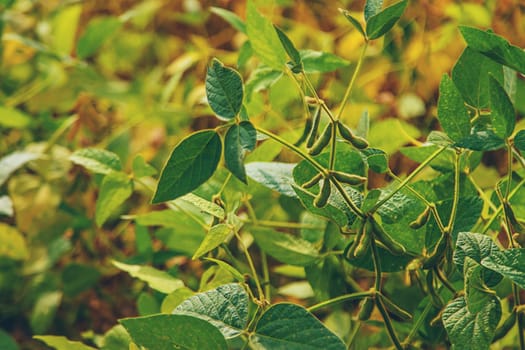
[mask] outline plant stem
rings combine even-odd
[[[261,302],[262,301],[266,300],[264,293],[262,289],[260,281],[256,270],[252,259],[247,248],[239,234],[236,230],[233,230],[234,234],[236,237],[244,253],[251,271],[255,282],[258,293],[258,298]]]
[[[343,112],[346,104],[349,98],[354,85],[358,74],[362,66],[362,65],[368,45],[368,41],[365,41],[365,43],[362,49],[361,53],[357,62],[357,64],[352,76],[349,84],[346,90],[335,119],[335,120],[339,120],[342,115]]]
[[[404,349],[400,342],[395,331],[391,320],[381,298],[382,297],[376,297],[375,302],[376,300],[376,305],[382,316],[383,317],[386,329],[389,336],[396,349],[400,350]]]
[[[410,332],[402,343],[405,345],[409,345],[413,338],[416,334],[419,329],[423,324],[428,314],[431,310],[433,306],[433,304],[431,303],[427,303],[427,304],[412,328]]]
[[[267,257],[266,253],[262,251],[261,252],[261,263],[262,265],[264,282],[265,296],[268,301],[271,302],[271,288],[269,272]]]
[[[455,295],[457,292],[443,272],[439,267],[435,267],[434,270],[436,275],[443,285],[448,289]]]
[[[79,119],[78,115],[73,115],[64,121],[57,129],[52,135],[46,144],[46,145],[42,153],[48,153],[52,148],[58,141],[63,134]]]
[[[485,234],[490,228],[492,224],[503,210],[503,206],[500,204],[497,209],[492,215],[481,231],[481,233]],[[525,179],[522,179],[517,185],[510,193],[508,197],[508,200],[512,199],[514,195],[518,192],[521,187],[525,185]]]
[[[250,224],[259,226],[264,227],[285,228],[294,229],[316,229],[320,230],[325,228],[321,226],[300,223],[280,221],[261,220],[257,220],[256,222],[251,219],[247,219],[242,221],[246,223],[246,224]]]
[[[381,292],[382,284],[382,270],[380,261],[379,256],[379,254],[375,240],[372,233],[372,236],[370,240],[372,251],[372,256],[375,274],[375,289],[376,291]]]
[[[328,173],[324,167],[320,164],[312,157],[299,148],[278,136],[267,130],[259,127],[255,127],[257,131],[271,138],[277,142],[288,148],[293,151],[307,161],[320,172],[326,177]]]
[[[356,205],[345,190],[341,183],[336,179],[333,177],[329,177],[330,180],[334,185],[342,196],[345,201],[351,210],[358,216],[362,218],[366,217],[365,216],[361,210],[361,209],[356,206]]]
[[[421,171],[434,159],[447,148],[443,146],[437,150],[433,153],[424,161],[408,176],[403,180],[395,190],[389,193],[381,200],[376,203],[373,208],[370,209],[369,213],[373,213],[382,205],[386,202],[405,186]]]
[[[309,307],[309,308],[306,309],[310,312],[313,312],[319,309],[337,304],[342,302],[355,300],[362,299],[368,297],[372,295],[372,291],[367,291],[365,292],[359,292],[348,294],[343,295],[324,301]]]
[[[455,155],[454,170],[454,183],[453,202],[450,217],[446,229],[446,233],[450,235],[451,234],[457,212],[457,208],[459,200],[460,194],[460,153],[456,151]]]

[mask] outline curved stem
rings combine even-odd
[[[432,303],[427,303],[427,304],[412,328],[410,332],[407,336],[402,343],[405,345],[411,344],[410,343],[418,331],[419,329],[423,324],[428,314],[432,309],[433,305]]]
[[[382,316],[383,317],[386,329],[389,336],[396,349],[400,350],[404,349],[400,342],[394,329],[393,326],[392,322],[385,307],[381,297],[378,297],[374,300],[376,300],[376,305]]]
[[[395,190],[387,194],[383,199],[379,201],[370,209],[369,213],[373,213],[382,205],[386,202],[392,197],[399,191],[403,188],[421,171],[434,159],[447,148],[443,146],[437,150],[433,153],[424,161],[408,176],[403,180]]]
[[[346,90],[335,119],[335,120],[339,120],[344,110],[346,104],[349,98],[354,85],[358,74],[361,68],[368,45],[368,41],[365,41],[365,43],[362,49],[361,53],[357,62],[357,64],[352,76],[349,84]]]
[[[375,290],[379,292],[381,292],[382,284],[382,271],[381,264],[379,258],[379,254],[376,243],[374,237],[371,237],[371,241],[372,255],[375,274]]]
[[[319,303],[309,307],[306,309],[310,312],[312,312],[322,308],[334,305],[342,302],[356,300],[371,296],[373,292],[367,291],[365,292],[360,292],[342,295],[325,301]]]
[[[460,153],[456,151],[455,155],[454,172],[454,185],[453,202],[450,217],[446,229],[446,234],[451,234],[457,213],[457,209],[460,195],[460,157]]]

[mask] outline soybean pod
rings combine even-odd
[[[337,124],[339,132],[339,133],[344,139],[352,144],[355,148],[360,149],[365,149],[369,146],[368,141],[361,137],[354,135],[350,128],[349,128],[345,125],[339,121]]]
[[[413,229],[418,229],[422,227],[428,222],[430,215],[431,209],[430,211],[430,206],[427,206],[423,212],[413,221],[409,224],[409,227]]]
[[[316,184],[321,180],[323,176],[322,173],[319,173],[317,174],[309,180],[300,186],[306,189],[312,187]]]
[[[373,311],[375,304],[375,303],[374,299],[370,297],[366,297],[360,304],[360,310],[358,314],[358,319],[361,321],[365,321],[369,319]]]
[[[315,111],[314,114],[312,122],[312,126],[306,140],[306,147],[308,148],[312,147],[315,142],[317,135],[319,127],[320,121],[320,106],[318,106]]]
[[[305,124],[302,135],[300,137],[294,144],[294,146],[299,146],[306,141],[312,129],[313,125],[313,119],[310,117],[308,117],[305,122]]]
[[[317,140],[309,150],[309,154],[314,156],[317,155],[329,144],[331,137],[332,132],[333,124],[330,122],[325,128],[320,135],[320,136]]]
[[[392,254],[397,255],[401,255],[407,252],[406,251],[405,247],[398,242],[393,239],[375,219],[372,216],[370,219],[371,221],[374,237],[386,247]]]
[[[368,178],[364,177],[358,175],[346,173],[338,171],[333,171],[332,170],[331,175],[333,175],[335,179],[343,183],[350,184],[348,185],[355,186],[360,185],[364,183],[367,179]]]
[[[367,220],[364,224],[362,229],[362,233],[360,239],[357,243],[357,245],[354,251],[354,257],[357,258],[361,258],[367,252],[370,245],[372,235],[372,231],[370,222]]]
[[[320,191],[313,201],[313,205],[318,208],[322,208],[322,207],[326,206],[327,203],[331,193],[331,187],[329,178],[325,178],[321,187]]]

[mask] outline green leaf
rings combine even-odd
[[[209,179],[215,171],[221,156],[222,150],[222,144],[219,135],[213,130],[204,130],[192,134],[185,138],[176,146],[162,171],[158,185],[152,203],[158,203],[175,199],[192,191]]]
[[[348,21],[362,34],[365,39],[366,37],[366,35],[364,30],[360,22],[350,14],[350,12],[344,9],[339,8],[339,10]]]
[[[219,16],[230,24],[236,29],[240,32],[247,34],[246,33],[246,26],[244,22],[234,13],[225,9],[217,7],[210,7],[210,11],[215,14]]]
[[[30,322],[31,328],[34,334],[41,334],[47,332],[52,325],[58,308],[62,300],[62,293],[59,291],[46,291],[38,296],[35,304],[31,313]]]
[[[232,230],[230,226],[226,224],[219,224],[210,228],[206,236],[197,250],[193,255],[192,259],[196,259],[214,249],[224,242],[231,234]]]
[[[459,26],[459,29],[469,47],[480,52],[490,58],[499,63],[507,66],[525,74],[525,52],[520,48],[510,44],[507,40],[491,31],[484,31],[479,29],[466,26]]]
[[[286,303],[280,303],[272,306],[267,309],[257,324],[255,332],[250,338],[250,342],[254,345],[256,349],[281,350],[312,350],[316,349],[333,350],[345,350],[346,347],[342,340],[325,327],[321,322],[305,309],[298,305]]]
[[[40,157],[40,155],[35,153],[25,152],[14,152],[5,156],[0,159],[0,186],[2,186],[11,175],[13,173],[25,164]]]
[[[445,74],[442,79],[439,87],[438,114],[438,118],[443,129],[450,138],[456,141],[458,141],[466,137],[470,134],[471,125],[470,124],[470,118],[467,111],[462,97],[451,78]]]
[[[151,288],[163,293],[168,294],[179,288],[184,287],[184,283],[181,280],[174,277],[168,273],[149,266],[131,265],[119,262],[113,260],[112,263],[119,269],[129,273],[133,277],[137,278],[147,283]]]
[[[86,345],[80,342],[76,341],[72,341],[62,336],[53,336],[47,335],[49,336],[36,336],[32,337],[43,342],[47,345],[57,350],[95,350],[95,348]]]
[[[306,209],[313,214],[321,216],[329,219],[334,221],[339,227],[343,227],[347,225],[349,221],[344,209],[337,205],[337,203],[329,202],[326,206],[322,208],[318,208],[313,205],[313,201],[315,197],[315,195],[299,186],[293,185],[292,187],[301,202]],[[334,198],[332,193],[332,195],[330,199]]]
[[[0,330],[0,349],[7,350],[20,350],[19,346],[17,344],[13,338],[6,332],[1,329]]]
[[[498,273],[508,278],[521,288],[525,288],[525,248],[514,248],[496,252],[486,257],[481,260],[481,265]]]
[[[156,298],[152,295],[146,292],[141,292],[136,302],[137,306],[138,314],[141,316],[156,314],[160,312],[160,306]]]
[[[399,2],[386,8],[380,12],[374,14],[367,19],[366,29],[366,33],[369,40],[373,40],[378,38],[382,36],[392,28],[396,23],[399,19],[403,13],[408,3],[408,0],[403,0]]]
[[[464,271],[464,262],[467,257],[479,263],[485,258],[500,250],[490,237],[477,233],[463,232],[459,232],[453,257],[453,260],[459,271]],[[485,283],[490,286],[494,286],[501,281],[501,275],[483,267],[483,275]]]
[[[173,312],[173,314],[179,314],[191,316],[202,319],[210,323],[219,329],[226,339],[232,338],[237,336],[245,329],[248,319],[248,295],[244,288],[238,283],[230,283],[202,293],[199,293],[187,299],[178,306]]]
[[[383,6],[383,0],[366,0],[364,9],[364,13],[365,21],[367,21],[368,22],[370,18],[374,16],[380,12]]]
[[[245,280],[243,274],[229,264],[221,260],[216,259],[207,257],[206,257],[202,259],[213,262],[218,265],[222,268],[227,271],[239,282],[244,282]]]
[[[30,116],[16,109],[4,106],[0,106],[0,126],[8,128],[24,128],[28,126],[32,120]]]
[[[139,178],[148,176],[152,176],[156,174],[157,174],[157,170],[152,166],[147,163],[141,155],[137,155],[134,159],[132,164],[132,168],[134,177]]]
[[[502,66],[471,48],[467,47],[459,58],[452,71],[452,78],[456,86],[461,93],[466,102],[470,105],[481,109],[489,107],[489,73],[493,75],[499,81],[503,81],[503,73]]]
[[[97,226],[101,227],[116,209],[120,206],[130,197],[133,192],[133,183],[127,174],[120,172],[111,172],[105,176],[102,182],[96,204],[95,219]]]
[[[452,344],[452,349],[471,350],[478,350],[489,349],[496,328],[501,317],[501,306],[499,300],[495,297],[490,298],[480,311],[472,314],[468,309],[465,297],[460,297],[455,299],[445,307],[442,316],[443,323]]]
[[[347,67],[350,63],[350,62],[334,54],[326,52],[321,51],[307,50],[301,50],[300,53],[302,62],[306,73],[326,73],[334,71],[340,68]]]
[[[126,329],[134,342],[138,345],[149,349],[160,350],[184,349],[191,350],[227,350],[227,345],[225,340],[219,330],[209,323],[200,319],[186,315],[162,315],[157,315],[142,317],[121,319],[119,321]]]
[[[114,33],[121,27],[122,23],[117,17],[99,17],[97,18],[93,18],[88,24],[85,30],[78,40],[76,51],[78,58],[83,59],[93,56]]]
[[[104,335],[104,337],[102,341],[102,345],[101,350],[117,350],[128,349],[131,341],[131,337],[130,336],[122,325],[119,324],[114,326],[108,331]]]
[[[482,271],[483,267],[478,263],[469,257],[466,257],[464,261],[465,296],[467,307],[469,312],[474,314],[480,312],[487,303],[489,303],[491,298],[493,298],[495,293],[490,291],[483,283]]]
[[[249,177],[268,188],[269,188],[289,197],[296,197],[296,194],[292,187],[293,181],[292,172],[296,164],[275,162],[254,162],[246,164],[246,171]]]
[[[63,285],[63,290],[66,296],[72,297],[94,286],[98,281],[101,275],[99,271],[91,266],[75,263],[69,263],[62,271],[61,277]]]
[[[120,171],[122,167],[120,159],[116,154],[102,149],[88,148],[75,151],[69,158],[73,163],[80,165],[84,167],[90,171],[94,173],[103,174],[108,174],[113,171]]]
[[[490,115],[495,134],[504,139],[506,139],[513,133],[516,121],[515,111],[511,101],[504,89],[496,79],[492,76],[490,76],[489,81],[490,103],[491,112]]]
[[[297,266],[307,266],[317,261],[320,257],[318,250],[309,242],[303,239],[287,234],[278,232],[271,229],[259,228],[251,230],[251,232],[256,242],[261,249],[268,254],[281,262]]]
[[[226,121],[236,117],[240,111],[242,104],[244,93],[242,79],[240,75],[236,70],[224,66],[218,59],[214,58],[211,63],[207,71],[206,80],[206,94],[208,103],[219,119],[226,120]]]
[[[283,47],[288,55],[292,61],[292,70],[294,73],[298,73],[303,70],[302,60],[299,51],[295,47],[293,43],[286,34],[280,29],[274,25],[274,27],[281,42]]]
[[[377,173],[383,173],[387,172],[389,168],[388,165],[388,158],[385,152],[379,149],[373,148],[368,148],[360,151],[363,157],[363,159],[368,165],[370,169]]]
[[[286,61],[286,53],[282,46],[277,34],[271,22],[258,12],[253,0],[248,0],[246,12],[246,32],[251,43],[252,49],[261,61],[268,66],[279,71],[283,71]]]
[[[479,151],[485,151],[496,150],[505,147],[505,141],[499,137],[491,130],[487,130],[485,131],[477,131],[472,133],[466,137],[455,143],[455,146],[472,150]]]
[[[248,121],[242,121],[241,123],[232,125],[228,130],[225,137],[225,163],[228,170],[239,179],[245,183],[247,183],[246,172],[244,165],[244,159],[246,152],[252,151],[255,148],[257,133],[253,125]]]
[[[20,233],[16,227],[9,226],[8,224],[0,222],[0,257],[6,257],[15,260],[25,260],[29,258],[29,251],[24,237],[21,232]]]
[[[163,301],[161,307],[161,313],[171,314],[175,308],[179,305],[185,300],[195,294],[192,290],[186,287],[182,287],[174,291],[166,296]]]
[[[192,193],[189,193],[179,198],[193,205],[198,208],[203,212],[211,215],[220,219],[225,219],[225,214],[224,209],[220,206],[214,203]]]
[[[522,152],[524,152],[525,150],[525,130],[521,130],[515,135],[514,140],[514,145]]]

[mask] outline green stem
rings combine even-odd
[[[331,130],[331,142],[330,153],[329,166],[329,170],[334,170],[335,163],[336,157],[336,146],[337,140],[336,138],[337,126],[335,122],[332,122],[333,126]]]
[[[411,344],[410,343],[418,331],[419,329],[423,324],[428,314],[432,309],[433,305],[432,303],[427,303],[427,304],[412,328],[410,332],[405,339],[402,344],[406,346],[406,345]]]
[[[342,114],[346,104],[349,98],[354,85],[358,74],[362,66],[362,65],[368,45],[368,41],[365,41],[365,43],[362,49],[361,53],[357,62],[357,64],[352,76],[349,84],[346,90],[337,114],[335,120],[339,120]]]
[[[362,218],[366,217],[365,216],[361,210],[361,209],[356,206],[356,205],[345,190],[341,183],[336,179],[333,177],[328,178],[337,189],[349,207],[356,215]]]
[[[457,292],[443,272],[439,267],[435,267],[434,270],[436,274],[436,275],[443,285],[448,289],[455,295]]]
[[[404,349],[400,342],[395,331],[391,320],[380,296],[375,298],[376,302],[376,305],[382,316],[389,336],[396,349],[400,350]]]
[[[379,257],[379,253],[377,247],[374,236],[373,238],[372,236],[370,242],[371,240],[372,255],[375,274],[375,290],[379,292],[381,292],[382,284],[382,270],[380,261]]]
[[[271,302],[271,288],[269,272],[267,257],[266,253],[262,251],[261,252],[261,263],[262,265],[264,282],[265,296],[268,301]]]
[[[271,138],[277,142],[288,148],[293,151],[307,161],[320,172],[326,177],[328,173],[324,167],[320,164],[312,157],[301,149],[292,144],[278,136],[267,130],[259,127],[255,127],[257,131]]]
[[[455,154],[454,171],[454,185],[453,202],[450,216],[446,230],[446,234],[451,234],[457,212],[457,208],[459,200],[460,194],[459,189],[460,191],[460,153],[456,152]]]
[[[399,191],[403,188],[420,172],[434,159],[445,150],[447,150],[445,146],[441,147],[433,153],[424,161],[408,176],[403,180],[395,190],[389,193],[381,200],[376,203],[372,209],[370,209],[369,213],[373,213],[381,206],[397,193]]]
[[[319,309],[330,306],[347,301],[357,300],[362,299],[368,297],[372,295],[372,291],[367,291],[365,292],[359,292],[348,294],[343,295],[327,300],[311,306],[306,309],[310,312],[313,312]]]
[[[289,222],[274,221],[266,220],[257,220],[256,222],[250,219],[245,219],[247,220],[243,220],[244,223],[264,227],[282,228],[297,229],[314,229],[320,230],[324,229],[324,227],[316,225],[305,224],[301,223]]]
[[[266,300],[265,297],[255,266],[247,248],[242,239],[236,230],[233,230],[236,237],[244,253],[251,271],[255,282],[258,293],[258,298],[261,302],[262,301]]]
[[[69,128],[79,119],[78,115],[74,115],[65,120],[57,129],[52,135],[48,141],[45,148],[44,147],[43,153],[48,153],[52,148]]]
[[[497,209],[492,215],[481,231],[481,233],[485,234],[490,228],[492,224],[503,210],[503,206],[499,205]],[[508,197],[508,200],[512,199],[514,195],[518,192],[521,187],[525,185],[525,179],[522,179],[518,184],[510,193]]]

